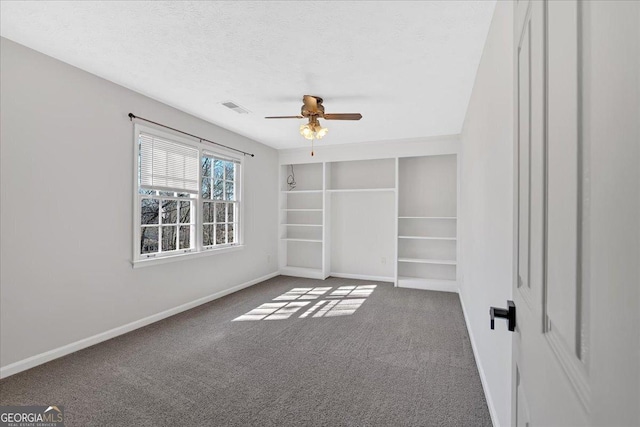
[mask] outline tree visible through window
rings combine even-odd
[[[141,230],[140,241],[140,253],[144,254],[182,250],[189,250],[193,248],[195,228],[195,211],[193,207],[193,200],[189,200],[191,195],[183,193],[171,193],[140,189],[141,194],[140,201]]]
[[[136,259],[204,250],[238,244],[240,208],[239,191],[239,178],[240,160],[217,155],[207,151],[202,147],[182,143],[144,132],[138,132],[138,160],[137,164],[138,186],[138,203],[136,214],[139,230]]]
[[[234,244],[237,240],[236,236],[238,221],[237,210],[237,201],[235,189],[236,185],[237,162],[219,159],[204,155],[201,160],[201,194],[203,206],[203,239],[202,243],[205,247],[224,244]]]

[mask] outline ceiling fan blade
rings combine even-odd
[[[329,120],[360,120],[363,116],[359,113],[327,113],[325,114],[324,115],[324,119]]]
[[[309,95],[304,95],[303,97],[304,109],[310,113],[314,113],[318,112],[318,100],[316,97]]]
[[[298,115],[296,116],[273,116],[265,117],[265,119],[292,119],[290,118],[301,119],[305,117]]]

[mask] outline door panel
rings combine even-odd
[[[513,298],[517,308],[517,325],[513,340],[512,425],[525,426],[640,425],[640,379],[639,297],[640,207],[638,170],[640,99],[640,2],[617,1],[517,1],[514,6],[514,111],[514,216],[515,222]]]
[[[530,168],[531,156],[531,136],[530,132],[531,114],[531,79],[530,48],[531,44],[530,21],[527,19],[517,52],[518,88],[518,155],[519,169],[518,198],[518,279],[517,287],[523,287],[526,292],[530,286],[529,266],[530,262],[530,194],[531,172]]]
[[[519,426],[582,424],[587,420],[588,391],[585,366],[578,357],[581,328],[580,256],[581,186],[582,175],[579,126],[579,82],[578,1],[550,2],[521,0],[516,4],[514,34],[516,86],[515,90],[516,126],[515,136],[516,200],[515,210],[517,220],[514,298],[518,311],[518,325],[513,342],[514,369],[512,423]]]
[[[578,178],[578,119],[577,2],[572,1],[548,2],[548,23],[547,27],[548,41],[547,66],[548,96],[547,109],[548,137],[547,142],[548,162],[547,255],[546,305],[547,329],[555,331],[572,353],[577,355],[577,341],[579,336],[578,315],[578,256],[580,252],[578,234],[579,195]]]

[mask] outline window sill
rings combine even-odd
[[[140,268],[186,260],[210,256],[219,254],[239,251],[244,249],[244,245],[237,245],[216,249],[211,249],[193,253],[186,253],[155,258],[144,259],[132,261],[131,262],[133,268]]]

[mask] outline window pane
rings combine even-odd
[[[161,196],[171,197],[175,197],[176,193],[174,192],[160,191],[159,194]]]
[[[177,208],[178,202],[174,200],[164,200],[162,203],[162,224],[173,224],[177,223],[177,214],[178,216]]]
[[[214,175],[213,175],[215,179],[224,179],[224,161],[215,159],[217,160],[214,160],[213,169]]]
[[[180,210],[179,215],[179,219],[180,223],[190,223],[191,221],[191,202],[181,201],[179,204]]]
[[[180,226],[179,231],[179,249],[187,249],[191,247],[191,234],[192,226]]]
[[[226,228],[226,224],[217,224],[216,227],[216,244],[224,244],[225,242]]]
[[[156,191],[155,190],[151,190],[140,188],[139,189],[139,194],[142,195],[155,195],[156,193]]]
[[[177,249],[177,226],[162,226],[162,251],[172,251]]]
[[[211,158],[206,157],[202,157],[201,160],[201,168],[202,172],[201,173],[203,177],[210,177],[211,175]]]
[[[204,202],[203,205],[203,222],[206,223],[210,223],[214,222],[214,203],[212,202]]]
[[[225,181],[225,200],[235,200],[234,182]]]
[[[221,223],[227,222],[226,221],[226,216],[225,211],[226,203],[216,203],[216,222]]]
[[[141,241],[140,252],[141,254],[152,253],[158,252],[158,227],[141,227]]]
[[[203,228],[203,245],[205,246],[209,246],[214,244],[214,226],[212,225],[204,225]]]
[[[234,212],[235,204],[231,203],[228,203],[227,206],[227,222],[234,222]]]
[[[234,224],[228,224],[227,238],[227,242],[230,243],[234,243],[235,241],[235,234],[234,230],[235,230]]]
[[[233,181],[235,178],[235,163],[231,162],[225,162],[225,179],[228,180]]]
[[[204,177],[206,178],[202,178],[201,194],[204,199],[210,199],[211,197],[211,180],[212,179]]]
[[[141,199],[141,224],[158,224],[159,216],[159,199]]]
[[[213,190],[213,196],[212,198],[216,200],[222,200],[223,198],[224,182],[223,180],[215,180]]]

